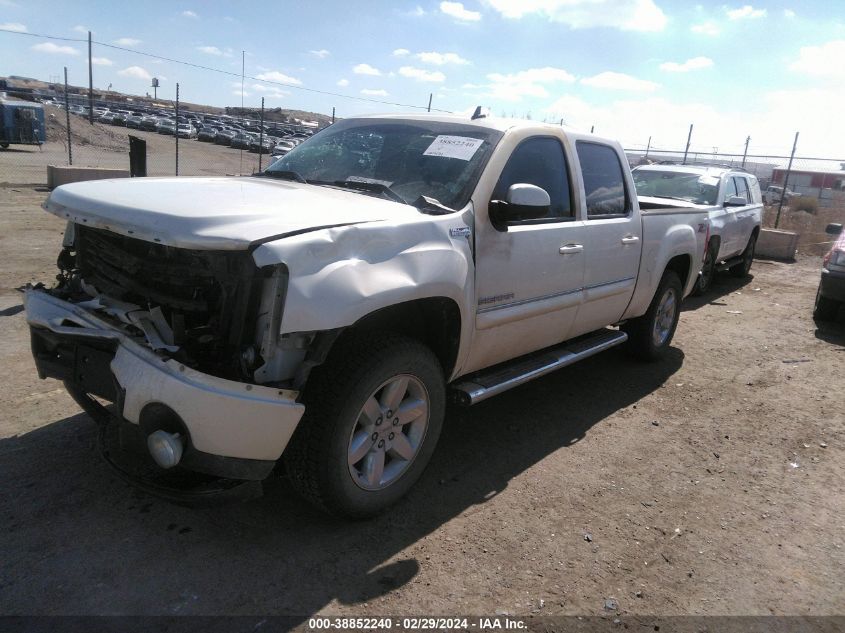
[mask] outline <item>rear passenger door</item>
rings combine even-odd
[[[625,176],[624,159],[614,146],[596,142],[578,140],[576,146],[583,184],[581,205],[584,213],[586,233],[584,287],[583,303],[578,313],[576,335],[617,322],[621,318],[632,296],[636,281],[642,245],[642,221],[633,211],[633,192]]]
[[[737,195],[745,199],[746,205],[742,207],[735,207],[735,213],[737,229],[737,248],[740,252],[744,250],[750,238],[752,232],[757,223],[757,217],[759,213],[757,210],[758,205],[755,201],[747,178],[743,176],[733,176],[737,191]]]

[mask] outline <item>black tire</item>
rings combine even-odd
[[[9,143],[7,142],[0,142],[0,148],[4,149],[8,149],[9,145]]]
[[[670,345],[678,322],[683,289],[678,274],[668,269],[663,275],[647,312],[643,316],[630,320],[621,327],[628,335],[627,349],[633,355],[641,360],[650,361],[658,360],[663,356]],[[655,334],[657,320],[665,317],[662,310],[666,296],[670,292],[674,293],[673,313],[671,317],[671,323],[665,336],[657,342]]]
[[[350,334],[337,342],[325,364],[316,368],[310,376],[303,399],[306,411],[283,457],[287,472],[294,489],[309,502],[321,509],[337,516],[359,519],[377,515],[403,497],[422,474],[432,455],[440,434],[445,413],[445,383],[442,369],[437,359],[429,349],[413,339],[389,333]],[[363,405],[384,383],[398,376],[412,376],[422,385],[428,398],[427,425],[414,456],[395,481],[375,490],[364,490],[352,475],[349,459],[351,437],[362,416]]]
[[[716,272],[716,259],[718,252],[718,245],[709,245],[705,257],[701,270],[697,278],[691,294],[695,296],[700,296],[706,293],[712,287]]]
[[[750,239],[746,247],[741,256],[743,261],[729,268],[731,275],[738,278],[743,278],[748,275],[752,266],[755,248],[756,247],[757,235],[753,234]]]
[[[837,301],[821,295],[819,289],[816,296],[813,314],[814,319],[822,321],[832,321],[836,319],[841,304]]]

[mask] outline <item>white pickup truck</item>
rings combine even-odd
[[[646,360],[659,357],[672,341],[682,300],[694,287],[704,254],[708,212],[695,209],[640,210],[625,155],[617,142],[533,122],[426,115],[354,118],[331,125],[254,177],[133,179],[78,183],[56,188],[43,207],[68,221],[57,286],[29,288],[25,302],[39,376],[58,378],[108,434],[117,429],[117,443],[104,440],[111,462],[133,449],[154,466],[135,482],[169,491],[166,473],[206,473],[227,482],[263,480],[281,459],[296,490],[321,508],[350,517],[370,516],[398,500],[420,476],[438,442],[448,396],[467,406],[621,343]]]
[[[717,271],[729,270],[736,277],[746,277],[752,265],[756,243],[762,224],[763,201],[759,184],[755,176],[741,169],[708,165],[657,164],[637,167],[632,172],[641,208],[673,206],[692,207],[707,211],[710,224],[707,252],[693,293],[701,295],[709,289]]]

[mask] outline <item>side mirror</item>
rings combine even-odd
[[[509,223],[542,218],[548,214],[550,209],[550,195],[543,189],[535,185],[524,183],[518,183],[510,186],[507,192],[505,201],[494,200],[489,203],[489,214],[492,224],[497,230],[506,231]]]
[[[749,203],[747,201],[744,197],[738,196],[730,196],[725,202],[725,207],[732,207],[745,206]]]
[[[843,225],[839,223],[831,223],[826,226],[825,233],[836,236],[842,233],[843,229]]]

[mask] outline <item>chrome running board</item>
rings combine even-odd
[[[498,394],[625,342],[629,338],[624,331],[603,329],[574,340],[521,357],[500,365],[465,376],[452,386],[452,394],[458,404],[470,406]]]

